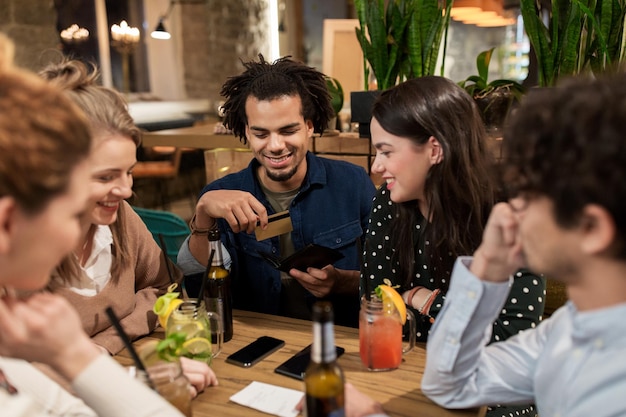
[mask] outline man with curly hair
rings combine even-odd
[[[205,186],[197,203],[192,225],[192,233],[179,254],[179,265],[187,275],[203,271],[208,259],[208,244],[206,234],[213,227],[219,228],[222,240],[232,260],[233,306],[237,308],[310,320],[312,303],[323,297],[333,302],[336,320],[340,324],[356,326],[358,322],[359,247],[366,229],[375,188],[364,169],[350,163],[317,157],[307,150],[313,133],[322,133],[333,113],[323,73],[287,57],[269,63],[259,54],[259,61],[244,62],[245,72],[228,79],[220,92],[226,99],[224,106],[224,124],[252,150],[254,158],[246,169],[217,180]],[[337,249],[345,256],[333,265],[302,271],[294,268],[287,273],[276,270],[258,254],[264,252],[283,258],[312,243]],[[293,231],[258,242],[254,233],[255,227],[267,228],[269,215],[289,210]],[[188,292],[193,295],[198,280],[188,276],[186,283]]]

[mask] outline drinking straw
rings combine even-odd
[[[164,257],[170,283],[174,283],[175,281],[173,277],[173,274],[170,267],[170,263],[167,261],[169,260],[167,252],[167,248],[166,243],[161,233],[158,234],[158,235],[161,247]]]
[[[201,300],[203,299],[203,295],[205,290],[208,279],[209,271],[211,267],[212,261],[214,257],[215,251],[214,249],[211,249],[205,273],[202,280],[200,289],[196,303],[197,306],[200,306]]]
[[[357,245],[357,249],[360,262],[360,267],[361,269],[364,262],[363,256],[364,250],[367,250],[367,240],[365,240],[364,248],[362,248],[361,242],[360,238],[356,241]],[[366,300],[369,301],[371,300],[371,295],[369,285],[369,279],[366,277],[367,278],[362,281],[364,287],[363,289]]]
[[[129,352],[134,362],[137,369],[143,372],[146,376],[148,386],[153,389],[156,390],[155,386],[148,373],[143,363],[140,359],[128,336],[122,327],[119,320],[112,309],[109,305],[105,310],[108,317],[111,323],[115,328],[118,334],[122,340],[125,346]]]

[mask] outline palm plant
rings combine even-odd
[[[520,99],[525,92],[525,88],[517,81],[508,79],[500,79],[489,81],[488,79],[489,67],[495,47],[480,53],[476,59],[476,63],[478,74],[469,76],[466,80],[460,81],[458,84],[462,87],[474,98],[480,98],[485,96],[498,90],[506,90],[511,92],[516,99]]]
[[[344,91],[339,81],[335,78],[329,76],[325,76],[326,84],[328,90],[331,97],[331,105],[336,116],[340,112],[343,106],[344,98]]]
[[[415,3],[415,10],[412,15],[407,28],[407,61],[409,66],[409,70],[404,72],[407,78],[413,78],[434,74],[443,35],[447,41],[447,32],[450,20],[450,12],[454,1],[443,2],[439,1],[420,0]],[[444,59],[443,63],[445,64],[445,58],[447,42],[444,41],[442,54]],[[444,74],[444,65],[442,64],[440,75]]]
[[[476,63],[478,74],[469,76],[458,84],[470,94],[477,104],[487,127],[501,127],[511,107],[514,103],[519,102],[525,92],[525,88],[517,81],[508,79],[498,79],[490,81],[488,79],[489,67],[495,47],[482,52],[477,56]]]
[[[553,86],[559,78],[590,71],[597,73],[609,70],[624,59],[624,21],[626,13],[626,0],[552,0],[550,16],[546,25],[543,20],[543,13],[536,0],[520,0],[520,6],[525,28],[538,61],[539,86]]]
[[[586,56],[593,72],[598,73],[616,68],[617,64],[624,61],[626,49],[626,37],[624,36],[626,13],[626,1],[622,0],[609,0],[593,2],[593,8],[590,3],[589,7],[579,0],[575,0],[589,21],[592,35],[586,37],[584,48],[587,52]]]
[[[437,0],[355,0],[355,4],[359,25],[356,29],[356,35],[362,49],[364,58],[364,89],[368,91],[368,82],[371,68],[381,91],[404,79],[434,74],[442,36],[446,33],[450,18],[451,1],[445,3]]]

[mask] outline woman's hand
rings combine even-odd
[[[345,392],[345,417],[360,417],[375,414],[385,414],[382,405],[359,391],[350,383],[346,383],[344,387]],[[305,407],[306,399],[304,395],[296,406],[296,410],[302,412]]]
[[[219,384],[216,376],[212,369],[204,362],[199,361],[183,357],[181,357],[180,361],[183,372],[190,382],[192,389],[192,398],[194,398],[208,386],[216,386]]]
[[[350,383],[345,383],[345,397],[346,401],[345,406],[345,417],[359,417],[374,414],[385,414],[382,405],[359,391]]]

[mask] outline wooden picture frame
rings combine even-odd
[[[344,108],[350,108],[350,91],[364,91],[363,56],[362,51],[356,35],[355,29],[360,25],[358,19],[325,19],[323,29],[323,49],[322,72],[327,75],[337,79],[342,85],[344,92]]]

